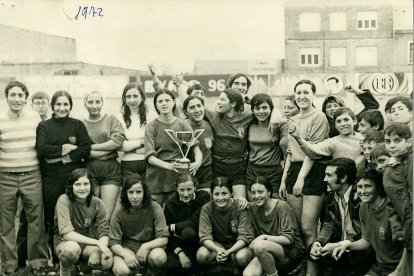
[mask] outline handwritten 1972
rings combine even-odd
[[[76,16],[73,18],[76,20],[78,20],[83,17],[86,19],[89,17],[102,17],[104,16],[102,8],[98,8],[93,6],[87,7],[89,6],[79,6]]]

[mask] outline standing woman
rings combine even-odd
[[[211,185],[213,180],[212,165],[212,155],[211,150],[213,145],[214,137],[214,133],[210,124],[210,123],[204,120],[205,112],[204,100],[200,97],[191,95],[184,100],[183,107],[183,113],[189,118],[185,121],[188,121],[194,130],[200,129],[204,130],[198,139],[199,144],[198,144],[203,156],[201,164],[197,171],[194,165],[190,167],[190,173],[196,177],[198,184],[197,190],[205,190],[211,194]]]
[[[253,117],[250,112],[244,112],[243,99],[239,91],[234,89],[227,89],[222,92],[216,105],[216,112],[207,112],[206,115],[214,130],[215,137],[215,141],[213,149],[213,172],[215,177],[222,176],[226,176],[233,185],[232,189],[234,198],[246,197],[246,187],[247,151],[247,131],[249,126],[253,119]]]
[[[284,275],[291,271],[300,264],[304,250],[295,217],[291,208],[286,202],[278,199],[271,198],[272,190],[272,185],[268,178],[258,177],[251,182],[250,191],[252,196],[253,202],[249,207],[249,213],[254,231],[255,238],[249,247],[254,251],[255,258],[249,264],[244,271],[244,275],[254,276],[269,275],[278,275],[278,272]]]
[[[299,106],[296,104],[295,99],[295,94],[285,97],[283,105],[283,114],[287,120],[299,113]],[[289,124],[285,123],[281,128],[281,136],[280,140],[279,145],[283,153],[284,160],[285,160],[287,156],[288,142]]]
[[[233,262],[235,266],[243,268],[251,261],[252,253],[248,246],[253,239],[253,231],[247,210],[239,210],[231,195],[232,193],[232,186],[229,180],[225,177],[218,177],[214,179],[212,187],[212,201],[206,204],[202,207],[200,215],[199,234],[201,246],[197,252],[196,258],[201,265],[211,265],[217,263],[222,263]]]
[[[300,222],[302,236],[306,247],[310,246],[316,238],[317,231],[317,226],[323,204],[326,187],[324,183],[324,177],[325,165],[315,160],[310,159],[302,150],[299,144],[293,137],[289,135],[289,146],[290,152],[287,157],[281,183],[280,192],[281,198],[286,198],[288,203],[292,208],[298,222]],[[291,121],[295,123],[296,127],[299,131],[299,135],[311,143],[318,143],[328,138],[329,130],[329,125],[325,114],[315,109],[313,105],[313,101],[316,93],[316,88],[314,83],[308,80],[301,80],[294,86],[295,100],[298,105],[300,110],[298,114],[292,117]],[[309,262],[308,262],[308,268],[313,265]]]
[[[145,102],[146,98],[143,90],[137,83],[133,82],[134,83],[128,83],[125,87],[122,94],[122,101],[121,112],[118,116],[118,118],[124,128],[126,140],[125,139],[121,149],[123,152],[121,159],[121,170],[123,179],[129,174],[138,174],[143,179],[145,178],[146,168],[144,141],[145,131],[145,127],[147,123],[147,115],[148,111]]]
[[[85,167],[85,159],[90,155],[91,147],[89,137],[86,129],[83,123],[79,120],[69,117],[73,104],[71,95],[65,91],[56,91],[51,100],[52,118],[40,123],[37,129],[36,140],[36,149],[41,165],[45,218],[46,230],[50,235],[51,249],[53,247],[54,211],[59,196],[65,192],[65,185],[71,173],[75,169]],[[54,255],[54,260],[55,264],[58,260]]]
[[[91,152],[88,161],[87,166],[91,181],[95,190],[95,195],[101,198],[107,210],[107,219],[109,220],[115,207],[121,184],[121,168],[116,158],[118,157],[117,150],[121,149],[124,139],[124,130],[120,122],[114,115],[102,114],[101,111],[103,104],[103,98],[100,92],[95,91],[85,95],[84,100],[84,105],[88,112],[88,117],[83,120],[92,143],[91,148]]]
[[[250,103],[254,118],[254,119],[248,130],[249,151],[249,160],[247,168],[246,179],[247,183],[252,183],[255,178],[259,176],[263,176],[270,180],[272,187],[272,196],[279,197],[278,193],[283,172],[283,169],[281,165],[282,159],[282,152],[279,145],[280,133],[280,128],[273,132],[268,129],[271,114],[274,108],[272,100],[269,95],[260,93],[253,96]]]
[[[156,201],[162,206],[168,198],[174,194],[176,190],[176,182],[179,165],[176,160],[182,158],[179,147],[169,136],[164,129],[170,129],[176,131],[193,131],[189,123],[174,116],[173,113],[176,107],[174,94],[170,90],[162,89],[154,94],[154,106],[159,116],[147,125],[145,131],[145,149],[148,166],[146,174],[147,183],[153,198]],[[201,164],[202,158],[202,154],[198,146],[194,146],[194,151],[195,161],[193,165],[193,170],[197,171]]]

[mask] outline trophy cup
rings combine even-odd
[[[175,131],[171,129],[164,129],[164,130],[167,134],[177,145],[178,146],[181,153],[182,157],[181,159],[176,159],[176,163],[180,165],[178,169],[182,170],[186,170],[188,173],[190,162],[190,161],[187,157],[188,154],[191,147],[190,143],[194,143],[200,136],[204,131],[204,129],[199,129],[192,131]],[[182,145],[187,145],[187,148],[185,154],[182,148]]]

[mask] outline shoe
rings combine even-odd
[[[60,268],[59,264],[53,264],[53,266],[49,266],[47,269],[47,275],[52,276],[53,276],[59,275]]]
[[[43,276],[48,275],[47,272],[47,268],[45,267],[36,267],[38,268],[34,268],[32,271],[32,274],[36,276]]]

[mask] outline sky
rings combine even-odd
[[[253,60],[257,58],[283,59],[284,55],[284,4],[282,0],[261,0],[239,1],[217,0],[192,1],[188,0],[175,1],[107,0],[91,1],[67,0],[0,0],[0,24],[23,28],[77,39],[77,59],[84,62],[145,70],[149,63],[175,71],[192,72],[195,60]],[[76,21],[75,17],[80,6],[94,7],[97,13],[100,7],[102,16],[88,14],[86,19],[80,15]]]

